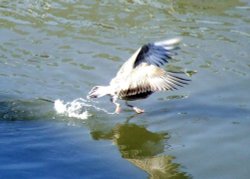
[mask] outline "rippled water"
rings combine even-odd
[[[250,98],[249,94],[250,84],[250,54],[250,2],[246,0],[208,1],[195,0],[187,1],[182,0],[152,1],[145,0],[93,1],[68,0],[64,1],[17,0],[13,1],[0,0],[0,147],[0,178],[173,178],[248,178],[250,173],[250,139]],[[85,101],[86,95],[93,85],[107,84],[125,60],[142,44],[176,36],[183,38],[179,55],[168,64],[167,69],[185,72],[192,80],[190,85],[178,91],[154,94],[149,99],[133,102],[147,111],[143,114],[138,115],[124,107],[120,115],[111,114],[115,108],[106,97],[95,102]],[[74,104],[78,115],[87,113],[85,117],[72,116],[56,112],[53,100],[61,100],[61,107]]]

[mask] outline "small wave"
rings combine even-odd
[[[88,108],[93,108],[98,111],[102,111],[108,114],[113,114],[104,109],[98,107],[88,103],[93,101],[88,101],[82,98],[78,98],[70,102],[65,102],[62,100],[58,99],[54,101],[54,108],[57,113],[58,114],[66,116],[85,120],[86,119],[91,116],[91,115],[88,110]]]

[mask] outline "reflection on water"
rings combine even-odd
[[[149,158],[141,159],[128,159],[129,161],[140,168],[148,173],[152,179],[160,179],[173,178],[177,178],[181,179],[190,178],[190,177],[187,173],[183,172],[180,171],[180,164],[174,163],[174,157],[166,155],[161,155],[163,156],[158,156]]]
[[[150,178],[154,179],[163,178],[189,178],[190,176],[188,173],[181,171],[181,164],[176,163],[174,156],[163,154],[167,151],[163,151],[167,148],[166,146],[170,137],[169,133],[165,132],[153,132],[149,130],[144,126],[133,123],[127,122],[136,116],[131,116],[124,124],[119,123],[115,123],[115,125],[106,131],[104,126],[100,123],[100,128],[96,128],[100,121],[88,121],[94,124],[93,128],[90,127],[91,135],[94,140],[111,140],[117,147],[120,153],[121,157],[125,159],[149,174]],[[18,120],[32,120],[58,118],[62,119],[61,117],[56,115],[55,111],[53,111],[53,104],[52,102],[39,99],[35,100],[21,100],[7,99],[9,100],[0,101],[0,118],[3,122],[3,120],[13,121]],[[80,121],[76,121],[71,118],[65,118],[65,120],[69,121],[68,125],[78,125]],[[43,111],[47,111],[46,113]]]
[[[162,178],[189,178],[188,174],[180,170],[181,165],[172,161],[176,158],[174,156],[164,155],[164,148],[170,136],[168,133],[158,133],[149,131],[146,127],[137,125],[133,123],[127,123],[123,124],[118,124],[108,132],[104,132],[95,130],[91,132],[92,137],[96,140],[108,139],[113,141],[113,142],[118,148],[121,154],[121,156],[138,167],[147,172],[151,176],[149,177],[155,179]]]
[[[129,159],[137,159],[154,156],[163,152],[164,150],[164,137],[166,141],[169,137],[168,134],[161,134],[155,133],[148,131],[145,127],[141,126],[138,126],[134,124],[125,124],[123,125],[119,124],[113,129],[114,133],[113,138],[114,141],[117,145],[121,153],[122,157]]]
[[[131,167],[137,166],[131,173],[139,171],[141,177],[146,172],[153,178],[187,178],[191,176],[195,178],[245,178],[249,176],[250,155],[249,150],[249,124],[250,102],[249,91],[250,87],[249,78],[250,74],[249,51],[249,0],[226,0],[222,1],[210,0],[121,0],[117,1],[109,0],[102,1],[94,0],[64,0],[18,0],[12,1],[2,0],[0,4],[0,119],[3,124],[7,121],[12,126],[12,122],[21,119],[20,128],[25,120],[26,124],[38,119],[49,121],[57,119],[73,126],[80,125],[86,136],[78,135],[77,139],[83,141],[88,137],[89,129],[93,139],[115,144],[114,149],[120,153],[108,155],[109,161],[121,164],[125,171],[131,171]],[[119,66],[142,44],[165,38],[169,38],[179,36],[183,38],[179,55],[170,64],[167,68],[174,71],[183,71],[192,77],[192,83],[186,88],[179,91],[155,94],[150,98],[142,102],[139,106],[144,105],[148,112],[122,123],[132,111],[125,111],[119,115],[110,115],[94,108],[87,109],[92,116],[85,120],[78,120],[55,114],[53,104],[36,99],[40,97],[48,99],[61,99],[68,102],[80,98],[84,98],[92,85],[107,83],[114,75]],[[100,156],[102,162],[93,163],[95,157],[88,155],[83,156],[85,163],[92,164],[88,166],[84,165],[84,172],[102,176],[110,167],[105,168],[101,163],[105,163],[107,150],[106,146],[100,150],[104,153],[95,152],[91,154]],[[85,147],[89,147],[91,142],[96,143],[88,149],[93,151],[106,142],[95,142],[87,140],[82,148],[74,149],[81,154],[85,152]],[[76,173],[76,178],[86,177],[77,174],[74,169],[82,165],[76,156],[70,165],[72,173]],[[22,157],[14,155],[7,155],[1,149],[0,156],[4,156],[7,161],[21,161]],[[113,106],[105,98],[101,104],[109,111],[113,111]],[[40,140],[35,136],[28,133],[26,137],[20,139],[24,141],[30,137],[41,147]],[[45,129],[44,134],[48,139],[43,141],[43,145],[55,143]],[[64,138],[66,127],[57,133]],[[53,152],[53,156],[45,155],[43,159],[50,159],[57,155]],[[6,95],[15,96],[15,99],[2,99]],[[106,169],[97,171],[91,167],[98,166]],[[49,173],[50,168],[46,168],[40,173]],[[38,147],[40,154],[47,150]],[[57,146],[63,150],[62,143],[58,142]],[[30,158],[38,156],[35,151]],[[12,148],[15,155],[18,148]],[[60,172],[65,168],[59,167]],[[5,138],[9,141],[14,138]],[[73,146],[70,140],[69,146]],[[13,162],[14,166],[18,163]]]

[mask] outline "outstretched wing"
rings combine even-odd
[[[134,69],[129,77],[123,81],[121,81],[119,87],[120,85],[119,96],[121,97],[130,96],[142,93],[148,92],[152,92],[170,90],[175,90],[179,87],[183,87],[183,85],[187,85],[190,80],[180,77],[174,73],[167,72],[161,68],[157,67],[153,65],[149,65],[145,63],[142,63],[138,68]]]
[[[175,39],[166,40],[158,42],[152,43],[150,43],[141,47],[123,64],[117,73],[116,76],[113,81],[124,79],[128,77],[136,67],[143,63],[145,63],[149,65],[153,65],[159,67],[166,63],[168,59],[175,55],[175,50],[179,48],[177,46],[181,39],[177,38],[173,38]]]
[[[118,72],[115,78],[111,80],[110,84],[115,90],[121,98],[147,92],[151,92],[169,90],[174,90],[188,83],[189,80],[178,76],[174,73],[167,72],[160,67],[169,61],[166,61],[171,58],[175,54],[175,50],[178,48],[179,38],[174,38],[176,39],[167,40],[159,42],[151,43],[143,46],[136,51],[122,66]]]
[[[175,56],[175,50],[178,49],[178,46],[177,46],[180,41],[179,37],[174,39],[158,42],[152,43],[147,44],[142,46],[137,56],[134,60],[133,68],[135,68],[139,65],[144,62],[145,63],[154,65],[159,67],[163,65],[168,62],[167,60],[171,58],[174,54]]]

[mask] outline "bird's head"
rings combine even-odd
[[[104,96],[108,94],[109,94],[108,86],[94,86],[90,91],[87,96],[88,99],[93,98],[99,98]]]

